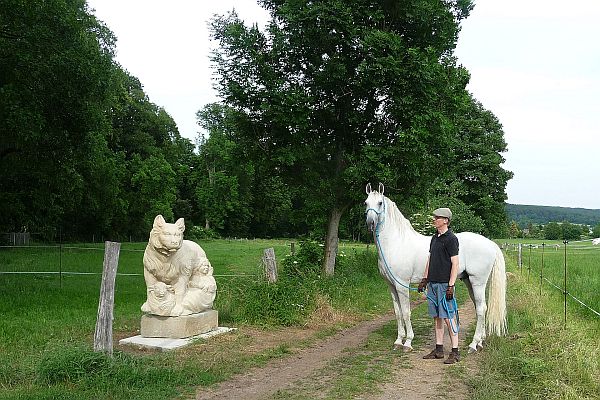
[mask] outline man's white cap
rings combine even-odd
[[[442,217],[448,218],[450,220],[452,217],[452,213],[450,209],[448,208],[439,208],[433,211],[433,216]]]

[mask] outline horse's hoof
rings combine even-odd
[[[476,350],[479,351],[483,350],[483,345],[480,343],[478,343],[476,347]]]
[[[468,354],[476,353],[477,352],[477,348],[474,348],[470,346],[469,345]]]
[[[403,347],[401,344],[394,344],[393,349],[395,351],[396,351]]]
[[[405,353],[412,352],[413,348],[410,346],[402,346],[403,352]]]

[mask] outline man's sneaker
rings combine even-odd
[[[460,358],[459,354],[454,352],[450,352],[448,357],[444,362],[444,364],[453,364],[459,361],[460,359]]]
[[[423,359],[443,359],[444,357],[444,355],[443,350],[439,351],[436,349],[434,349],[428,354],[424,356],[423,355]]]

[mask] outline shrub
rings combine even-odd
[[[185,235],[186,239],[191,240],[201,240],[214,239],[218,239],[219,237],[218,233],[213,230],[209,228],[205,228],[198,226],[192,226],[191,228],[186,230]]]
[[[292,277],[302,277],[317,276],[321,273],[323,258],[323,246],[317,242],[312,240],[304,240],[299,243],[299,248],[296,254],[287,256],[283,262],[283,274]]]
[[[217,301],[221,320],[229,319],[235,323],[245,323],[270,326],[277,325],[287,326],[304,324],[318,307],[317,299],[325,299],[332,305],[352,312],[375,308],[379,299],[377,294],[384,285],[377,267],[377,253],[373,251],[358,251],[351,255],[338,255],[335,276],[329,277],[322,274],[323,248],[318,242],[307,240],[300,243],[296,254],[285,258],[278,282],[268,283],[263,279],[253,280],[241,279],[228,287],[220,289]],[[387,299],[389,295],[385,289],[380,291]]]

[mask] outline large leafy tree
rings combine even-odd
[[[199,138],[199,154],[197,166],[194,172],[196,187],[196,199],[201,213],[204,217],[205,228],[215,230],[222,234],[227,234],[237,236],[248,236],[251,216],[252,196],[251,190],[255,172],[253,164],[246,156],[244,148],[232,140],[232,126],[231,109],[218,104],[209,104],[197,113],[199,125],[211,135]]]
[[[512,174],[500,165],[505,161],[501,154],[507,150],[501,125],[495,116],[465,91],[452,121],[455,134],[450,136],[440,149],[445,167],[437,170],[438,174],[435,178],[429,190],[424,191],[425,213],[444,204],[450,205],[457,202],[455,208],[463,210],[463,217],[472,212],[480,221],[480,224],[456,224],[454,228],[484,233],[489,236],[505,237],[508,228],[504,206],[506,198],[505,187]]]
[[[171,216],[173,207],[193,212],[192,206],[188,208],[190,191],[185,179],[193,162],[193,144],[181,138],[173,120],[164,110],[149,101],[139,81],[124,71],[113,59],[115,37],[88,9],[84,0],[52,0],[37,2],[8,0],[0,3],[0,136],[0,202],[8,211],[0,222],[0,231],[27,230],[45,233],[48,238],[59,231],[74,238],[88,238],[94,233],[116,237],[147,232],[155,212]]]
[[[0,155],[0,204],[11,209],[2,220],[2,229],[27,229],[53,231],[47,227],[72,226],[81,210],[90,210],[90,214],[78,222],[104,226],[110,225],[110,215],[98,212],[101,202],[109,208],[118,201],[118,175],[114,161],[107,146],[106,136],[110,126],[104,114],[109,102],[114,68],[112,58],[114,39],[110,31],[88,12],[84,0],[29,2],[9,0],[0,2]]]
[[[427,166],[441,156],[438,151],[454,131],[453,114],[458,108],[457,93],[464,91],[468,76],[452,58],[461,19],[467,16],[472,4],[467,0],[446,1],[422,0],[391,1],[379,0],[326,0],[317,2],[292,0],[261,0],[261,4],[270,12],[271,21],[265,33],[254,26],[247,28],[234,12],[212,20],[212,36],[220,43],[213,58],[218,77],[217,86],[224,103],[236,111],[238,140],[266,155],[274,170],[304,190],[304,203],[318,205],[312,209],[328,214],[324,268],[329,275],[334,271],[338,229],[341,216],[362,195],[364,182],[371,178],[388,177],[392,188],[407,197],[427,183],[430,176]]]
[[[195,163],[194,146],[186,139],[181,138],[174,120],[165,110],[150,101],[138,79],[118,68],[115,72],[116,86],[110,108],[111,130],[109,137],[109,147],[119,160],[120,172],[121,207],[113,211],[117,217],[114,225],[116,231],[123,235],[132,235],[142,238],[150,229],[155,216],[160,213],[168,220],[181,217],[188,219],[194,216],[193,194],[188,177]],[[173,209],[179,212],[176,216]]]

